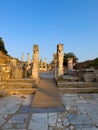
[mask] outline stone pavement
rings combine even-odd
[[[98,95],[97,93],[93,93],[91,94],[63,94],[61,95],[65,108],[65,112],[51,112],[47,113],[47,112],[42,113],[38,113],[32,112],[32,108],[30,106],[34,95],[14,95],[2,98],[0,98],[0,130],[98,130]]]

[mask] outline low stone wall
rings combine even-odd
[[[98,70],[92,69],[82,69],[84,70],[79,70],[73,71],[73,75],[78,77],[85,82],[96,82],[97,81],[98,83]]]

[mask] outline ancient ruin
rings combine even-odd
[[[1,86],[1,90],[5,91],[6,89],[6,86],[9,86],[8,83],[8,81],[10,85],[11,87],[12,86],[13,92],[14,94],[16,91],[20,91],[21,90],[16,90],[16,88],[23,88],[28,85],[23,83],[26,81],[28,84],[32,82],[33,86],[32,90],[31,88],[31,84],[29,85],[28,90],[29,93],[34,92],[37,87],[38,82],[40,79],[40,74],[46,72],[46,73],[51,72],[55,73],[54,74],[54,76],[53,76],[56,81],[59,88],[61,92],[75,92],[73,93],[82,92],[97,92],[98,90],[98,73],[97,69],[91,68],[87,69],[82,69],[80,70],[74,69],[73,62],[73,58],[71,57],[70,56],[67,60],[67,67],[64,71],[63,62],[63,53],[64,45],[62,44],[58,44],[56,53],[53,54],[53,61],[49,64],[46,63],[46,57],[45,60],[39,59],[39,49],[38,45],[35,44],[33,47],[33,52],[32,61],[30,58],[30,53],[27,54],[27,61],[25,61],[24,56],[24,55],[22,52],[21,61],[18,60],[18,59],[5,54],[2,52],[0,52],[0,82],[2,83]],[[13,87],[11,84],[12,84],[14,83],[14,86],[16,86],[14,90]],[[7,91],[10,92],[10,89],[8,89],[9,87],[7,89]],[[16,80],[17,80],[17,84],[15,85]],[[25,91],[25,89],[22,89],[22,91]],[[14,82],[12,83],[10,83],[10,82]],[[11,92],[12,94],[12,89]],[[25,85],[22,85],[23,84]]]
[[[92,128],[96,129],[98,125],[97,114],[97,106],[98,108],[97,102],[98,96],[93,93],[98,92],[98,70],[93,68],[77,70],[78,69],[74,69],[73,62],[73,58],[69,57],[68,60],[66,69],[64,71],[63,62],[63,52],[64,44],[58,44],[56,53],[53,54],[53,60],[50,64],[46,63],[46,60],[39,59],[39,49],[38,45],[33,45],[33,52],[32,61],[30,58],[30,53],[27,54],[27,62],[24,58],[24,54],[22,54],[22,58],[20,62],[17,58],[14,58],[1,52],[0,53],[0,97],[5,97],[1,100],[0,113],[0,129],[4,130],[11,129],[28,129],[37,130],[68,129],[66,128],[75,130],[79,125],[79,128],[83,128],[88,127],[90,130],[91,124],[88,125],[89,122],[92,122]],[[83,124],[86,119],[88,123]],[[90,113],[93,115],[89,117]],[[93,108],[96,111],[92,111]],[[90,92],[92,94],[87,94]],[[94,106],[94,108],[91,107]]]
[[[33,59],[32,64],[33,62],[32,71],[32,78],[37,80],[38,78],[39,80],[39,50],[38,45],[34,45],[33,48]]]
[[[58,44],[57,47],[57,77],[60,78],[58,77],[63,77],[63,44]]]
[[[73,58],[69,58],[67,59],[68,61],[68,69],[69,73],[71,71],[73,71]]]

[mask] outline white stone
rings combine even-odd
[[[70,110],[71,108],[71,106],[70,105],[66,105],[66,110]]]
[[[63,126],[61,122],[57,122],[57,125],[55,125],[59,128],[63,128]]]
[[[28,114],[17,114],[13,116],[8,122],[9,123],[26,123],[27,122],[29,117]]]
[[[66,118],[63,122],[64,126],[68,126],[69,124],[68,118],[67,120]]]
[[[34,113],[34,115],[33,113],[30,121],[29,128],[31,130],[48,130],[48,126],[47,113]]]
[[[22,105],[30,105],[32,100],[32,95],[24,95],[25,98],[24,99],[22,103]]]
[[[62,119],[58,118],[58,122],[61,122],[61,120]]]
[[[74,126],[71,125],[70,128],[70,130],[74,130]]]
[[[49,118],[49,125],[51,126],[55,126],[57,118],[57,113],[50,113],[48,114]]]

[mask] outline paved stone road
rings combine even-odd
[[[15,95],[2,98],[0,98],[0,130],[98,130],[98,94],[92,93],[94,94],[67,94],[61,95],[65,108],[65,112],[61,113],[60,112],[46,113],[48,112],[42,113],[37,113],[33,112],[30,106],[34,95]]]
[[[48,79],[44,78],[40,80],[38,87],[38,89],[34,97],[34,101],[33,99],[31,106],[34,108],[54,108],[56,112],[56,108],[57,108],[61,109],[58,111],[63,111],[64,107],[63,103],[62,102],[58,87],[57,86],[55,80],[51,78],[52,79],[46,78]]]

